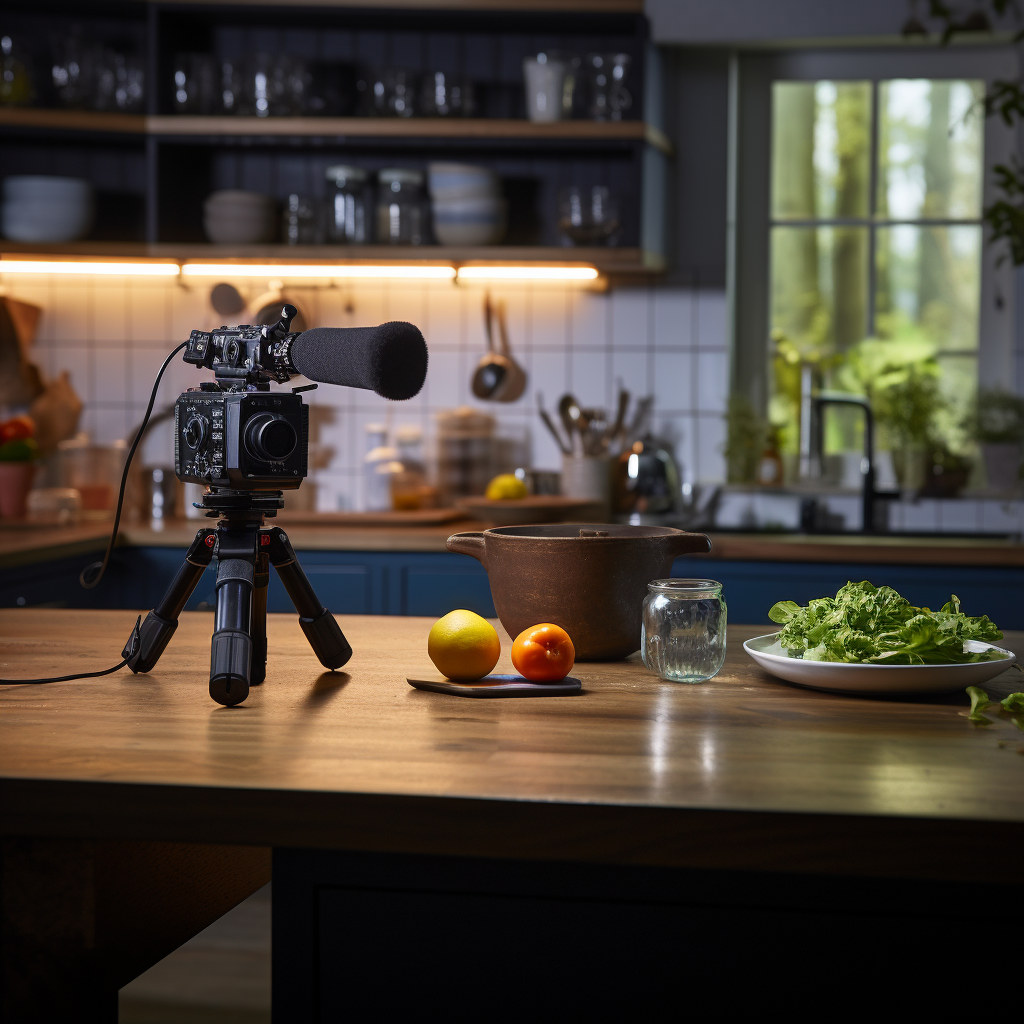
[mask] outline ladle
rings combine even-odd
[[[492,310],[489,292],[484,295],[484,318],[487,343],[487,352],[482,358],[474,372],[471,383],[471,388],[475,396],[484,400],[498,400],[497,395],[505,383],[509,373],[509,360],[495,351],[492,326]]]

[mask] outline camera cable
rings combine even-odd
[[[146,411],[127,455],[122,475],[112,532],[102,561],[92,563],[84,568],[79,578],[80,585],[87,590],[95,588],[104,575],[117,537],[127,482],[133,458],[149,423],[162,377],[173,357],[187,346],[185,341],[169,353],[158,371]],[[42,684],[100,677],[111,674],[126,666],[137,650],[140,640],[141,616],[139,616],[126,649],[129,653],[117,664],[109,668],[93,672],[86,672],[53,677],[29,679],[0,679],[0,685]]]

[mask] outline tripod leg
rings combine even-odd
[[[265,532],[270,537],[269,550],[270,560],[277,570],[289,596],[300,616],[300,626],[318,659],[327,669],[337,669],[347,663],[352,654],[352,649],[333,616],[319,601],[308,579],[298,563],[296,555],[285,532],[279,528],[273,528]]]
[[[253,562],[245,559],[222,557],[219,563],[216,590],[215,627],[211,645],[210,695],[219,704],[230,706],[240,703],[248,696],[254,643],[250,637],[255,570]]]
[[[180,614],[212,558],[214,539],[217,531],[211,529],[200,529],[186,555],[186,560],[178,570],[160,603],[149,613],[141,627],[138,651],[128,660],[128,667],[135,673],[150,671],[156,664],[177,626]],[[131,640],[123,653],[124,658],[130,656]]]
[[[255,570],[252,615],[252,624],[250,634],[253,642],[251,677],[250,684],[254,686],[263,684],[266,674],[267,648],[266,626],[267,598],[269,579],[269,559],[266,552],[260,552]]]

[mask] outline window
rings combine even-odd
[[[821,387],[868,394],[881,367],[922,365],[937,376],[939,395],[934,427],[946,442],[963,446],[958,427],[978,385],[1012,387],[1012,316],[1003,297],[1012,293],[1012,272],[985,246],[986,167],[1005,159],[1009,136],[981,107],[988,77],[1016,77],[1016,59],[1007,51],[860,52],[747,55],[734,66],[733,184],[731,281],[734,325],[734,384],[778,430],[783,451],[795,454],[798,445],[800,377],[810,364]],[[826,451],[858,451],[862,445],[863,419],[853,410],[833,410],[827,419]],[[876,447],[895,447],[883,426]],[[787,459],[787,476],[795,476],[795,464]]]

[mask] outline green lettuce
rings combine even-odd
[[[987,616],[971,617],[960,611],[960,601],[955,595],[938,611],[912,605],[890,587],[874,587],[869,581],[849,582],[832,598],[813,599],[805,607],[790,601],[777,602],[769,611],[769,618],[783,626],[778,641],[790,654],[809,660],[903,665],[964,663],[999,659],[1006,656],[994,651],[974,652],[966,650],[967,641],[995,642],[1004,635]]]

